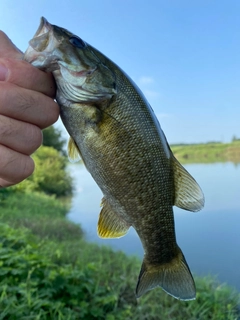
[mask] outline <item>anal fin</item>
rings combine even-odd
[[[98,233],[99,237],[104,238],[119,238],[123,236],[128,232],[130,225],[121,217],[114,211],[108,202],[104,197],[101,204],[102,208],[102,209],[99,216],[98,225]]]

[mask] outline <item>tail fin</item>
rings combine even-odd
[[[194,300],[196,296],[196,292],[195,285],[194,281],[188,266],[183,254],[179,247],[179,253],[177,257],[173,259],[170,263],[160,264],[159,265],[153,264],[147,262],[146,258],[144,258],[137,285],[136,290],[136,296],[139,297],[146,292],[158,286],[159,286],[169,294],[175,298],[181,300]]]

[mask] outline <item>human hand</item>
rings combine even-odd
[[[30,155],[42,144],[42,134],[41,130],[52,124],[58,119],[59,113],[59,108],[53,99],[55,95],[55,84],[52,75],[39,70],[23,60],[23,53],[18,50],[4,33],[0,30],[0,187],[6,187],[18,183],[31,175],[34,170],[34,163]]]

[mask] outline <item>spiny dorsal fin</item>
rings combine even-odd
[[[144,258],[137,285],[136,289],[136,293],[137,299],[146,292],[158,286],[162,287],[162,289],[175,298],[181,300],[191,300],[195,299],[196,293],[195,284],[192,276],[186,261],[182,253],[180,248],[178,248],[178,253],[176,257],[172,259],[169,263],[159,264],[148,262],[146,258]]]
[[[101,203],[102,209],[100,213],[98,224],[98,233],[99,237],[104,238],[119,238],[123,236],[127,233],[130,226],[130,225],[126,223],[126,221],[119,216],[111,207],[105,198],[103,198]]]
[[[175,197],[174,204],[180,208],[191,211],[195,212],[201,210],[204,205],[204,196],[202,191],[200,187],[195,180],[182,165],[178,162],[176,158],[172,155],[172,161],[173,165],[174,177]]]
[[[70,137],[68,143],[68,155],[69,161],[73,163],[77,162],[81,159],[80,154],[78,147],[77,147],[75,142],[72,137]]]

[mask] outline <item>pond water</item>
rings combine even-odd
[[[185,167],[199,183],[205,195],[205,206],[202,211],[195,213],[190,212],[174,207],[174,212],[176,229],[177,241],[183,252],[193,273],[202,276],[211,274],[216,275],[221,282],[225,282],[234,287],[240,290],[240,166],[232,163],[215,163],[213,164],[197,164],[185,165]],[[91,241],[110,246],[117,250],[121,250],[128,254],[132,254],[142,257],[143,253],[142,247],[139,239],[134,229],[132,227],[127,235],[119,239],[99,239],[97,235],[96,230],[102,195],[101,191],[83,165],[77,164],[68,166],[74,178],[76,190],[72,202],[72,206],[67,218],[77,223],[80,223],[86,234],[86,238]]]

